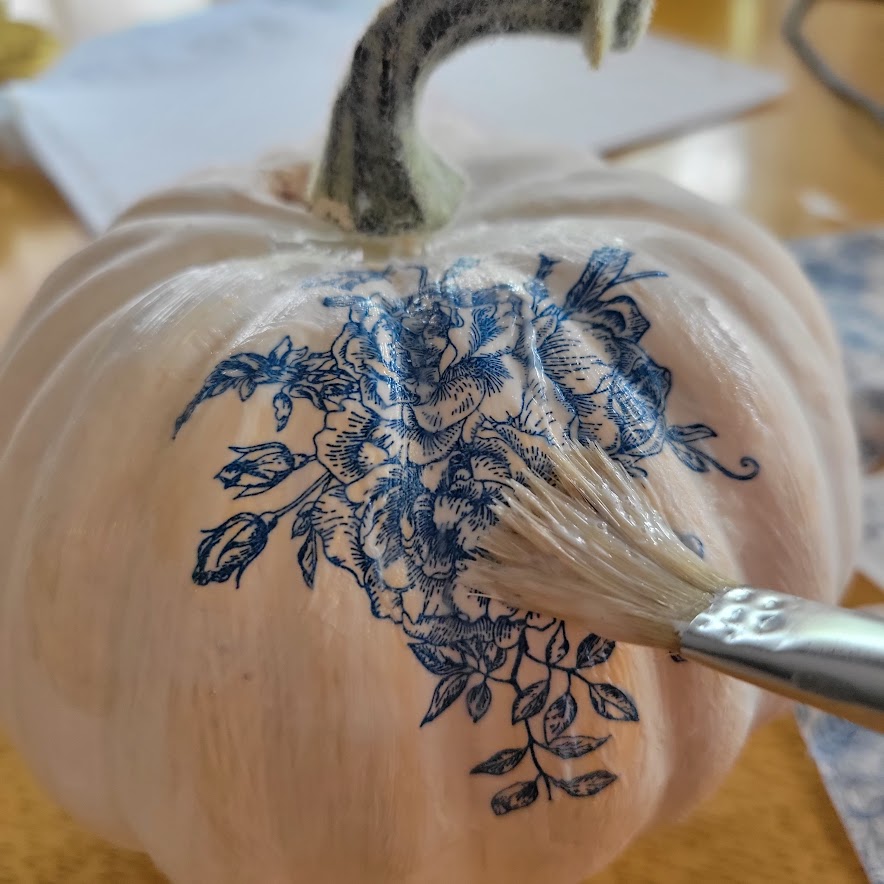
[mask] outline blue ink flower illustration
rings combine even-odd
[[[319,559],[348,572],[367,595],[373,616],[399,624],[419,665],[436,681],[422,725],[426,727],[460,700],[474,724],[491,715],[506,715],[522,734],[521,745],[503,749],[473,767],[471,774],[498,777],[520,770],[522,776],[490,797],[491,810],[499,815],[530,806],[541,794],[589,797],[616,782],[616,773],[596,769],[559,778],[548,759],[581,760],[614,737],[573,733],[581,708],[608,722],[637,722],[640,714],[628,693],[593,673],[615,653],[616,644],[591,634],[574,643],[566,623],[512,608],[469,591],[469,567],[506,486],[531,472],[553,479],[546,448],[557,438],[598,443],[636,478],[646,475],[641,463],[669,448],[688,469],[749,481],[760,471],[756,461],[744,456],[737,471],[723,466],[704,446],[717,435],[706,424],[670,425],[665,412],[673,376],[651,358],[641,342],[651,324],[624,288],[635,281],[663,276],[657,271],[630,272],[631,253],[613,247],[596,250],[560,303],[552,297],[546,284],[559,262],[541,255],[535,276],[522,284],[470,289],[460,277],[479,262],[463,258],[435,281],[422,265],[344,272],[313,280],[306,285],[334,292],[323,303],[347,315],[328,352],[313,352],[286,337],[268,354],[239,352],[221,361],[175,423],[176,435],[207,400],[230,393],[247,402],[260,386],[271,387],[274,426],[283,434],[296,408],[318,409],[322,423],[311,454],[295,454],[280,441],[230,449],[238,456],[215,476],[236,497],[256,497],[281,485],[309,463],[320,476],[279,510],[239,514],[207,532],[198,547],[194,583],[241,581],[244,571],[263,551],[276,527],[289,516],[300,572],[312,589]],[[414,277],[407,296],[391,298],[378,291],[395,277]]]

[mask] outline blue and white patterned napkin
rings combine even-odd
[[[854,414],[860,438],[864,463],[869,473],[864,482],[864,539],[857,566],[871,580],[884,590],[884,228],[874,230],[831,235],[796,241],[792,248],[803,267],[822,295],[841,337]]]
[[[824,298],[841,337],[856,417],[866,463],[868,467],[884,462],[884,228],[874,230],[824,236],[795,241],[793,250],[802,266]]]
[[[799,728],[856,852],[872,884],[884,884],[884,736],[822,712],[802,706],[796,712]]]
[[[795,254],[823,296],[840,333],[865,464],[870,471],[884,464],[884,265],[884,230],[826,236],[795,242]],[[840,818],[872,884],[884,884],[884,736],[813,709],[799,706],[795,714],[803,737]],[[864,537],[857,567],[884,590],[884,468],[864,479]]]
[[[884,589],[884,470],[866,479],[864,490],[864,538],[857,566],[877,586]]]

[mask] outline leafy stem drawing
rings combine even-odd
[[[538,750],[563,760],[582,758],[606,744],[611,736],[597,737],[566,733],[577,718],[578,705],[571,689],[575,677],[588,687],[593,707],[598,714],[610,720],[638,721],[638,713],[628,695],[610,685],[590,682],[577,668],[589,668],[604,663],[614,651],[614,644],[591,634],[580,642],[573,667],[561,663],[569,650],[566,624],[554,620],[555,631],[547,643],[545,657],[541,659],[529,650],[528,629],[520,635],[511,677],[507,680],[516,693],[512,709],[512,722],[524,724],[526,739],[525,745],[501,751],[473,768],[470,773],[500,776],[512,772],[529,759],[534,768],[532,779],[518,781],[497,792],[492,799],[492,809],[499,815],[528,806],[536,800],[540,793],[538,784],[542,783],[551,801],[554,787],[573,797],[585,797],[597,793],[617,780],[616,775],[604,769],[566,779],[554,776],[543,765]],[[524,688],[517,679],[518,669],[526,658],[546,669],[547,675]],[[567,678],[567,688],[556,700],[548,703],[553,671],[563,673]],[[614,690],[619,705],[609,708],[592,700],[593,690],[604,690],[610,703],[614,701]],[[531,722],[542,723],[543,739],[535,737]]]
[[[525,720],[525,726],[528,739],[528,748],[533,762],[538,772],[535,778],[535,783],[542,779],[546,787],[547,797],[552,800],[551,776],[543,769],[537,756],[536,747],[537,743],[532,734],[529,722]]]
[[[687,469],[745,482],[759,474],[759,463],[747,455],[730,467],[714,455],[715,430],[703,423],[673,424],[666,418],[672,373],[654,361],[642,342],[651,324],[626,288],[664,276],[658,271],[631,268],[632,254],[619,248],[599,248],[577,273],[541,254],[535,274],[521,283],[465,284],[466,273],[481,266],[477,259],[461,258],[436,278],[426,266],[409,264],[336,273],[301,282],[341,319],[326,347],[295,346],[296,329],[268,351],[235,352],[217,363],[174,424],[174,438],[219,396],[265,415],[270,441],[250,445],[234,444],[215,477],[225,495],[249,501],[270,493],[287,501],[280,508],[241,510],[202,534],[191,579],[198,585],[232,582],[236,587],[284,522],[296,547],[297,571],[306,587],[316,589],[319,560],[347,573],[366,596],[372,616],[396,624],[433,687],[420,727],[429,726],[460,701],[476,728],[490,716],[507,716],[523,738],[472,767],[472,774],[516,777],[489,800],[498,816],[530,806],[541,796],[591,797],[615,782],[618,775],[602,767],[574,774],[574,762],[584,763],[615,736],[586,736],[598,719],[626,727],[640,720],[631,694],[588,670],[605,666],[617,647],[600,636],[586,635],[573,645],[565,623],[503,605],[471,591],[470,565],[507,484],[522,481],[529,471],[552,479],[546,447],[566,439],[598,443],[639,482],[650,459],[669,449]],[[294,429],[303,417],[322,427],[310,441]],[[702,555],[702,541],[688,534],[684,541]],[[565,295],[552,295],[552,280]]]

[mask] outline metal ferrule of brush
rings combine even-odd
[[[681,634],[681,655],[710,667],[866,727],[884,733],[884,620],[857,612],[808,601],[766,590],[739,588],[722,592],[705,611],[695,617]]]

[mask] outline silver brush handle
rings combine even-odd
[[[739,588],[722,593],[704,612],[695,617],[681,635],[681,656],[807,705],[811,705],[866,728],[884,733],[884,620],[861,613],[809,601],[771,591]]]

